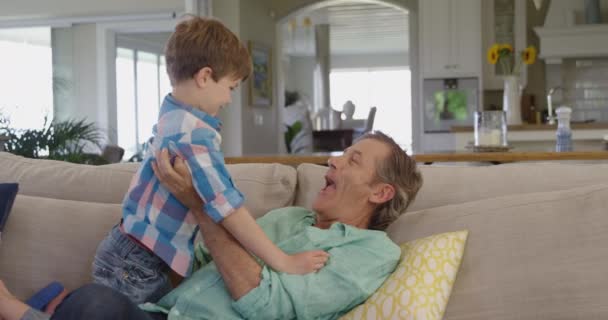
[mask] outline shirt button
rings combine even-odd
[[[197,293],[201,291],[201,289],[198,285],[197,287],[196,285],[195,290]]]
[[[175,308],[172,312],[175,316],[179,316],[180,314],[180,312],[176,309]]]

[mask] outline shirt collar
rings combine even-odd
[[[212,116],[209,114],[199,109],[186,104],[184,104],[176,100],[171,94],[167,94],[164,104],[169,104],[175,107],[179,108],[184,109],[193,114],[198,118],[203,121],[209,125],[217,131],[220,131],[222,124],[220,120],[216,117]]]

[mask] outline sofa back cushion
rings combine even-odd
[[[20,194],[59,199],[118,204],[122,202],[132,177],[139,167],[138,163],[125,163],[102,166],[93,166],[48,160],[30,159],[17,156],[4,152],[0,152],[0,182],[18,182],[20,186]],[[289,166],[277,164],[236,164],[227,166],[235,184],[246,197],[245,204],[256,218],[271,210],[280,207],[292,205],[294,200],[296,184],[296,170]]]
[[[540,317],[550,319],[608,319],[608,308],[602,308],[608,298],[608,277],[604,276],[608,268],[608,214],[608,184],[604,184],[559,191],[513,195],[416,211],[402,216],[387,229],[389,235],[397,244],[434,234],[456,230],[469,229],[469,236],[462,264],[445,315],[445,319],[531,319]]]
[[[18,195],[13,206],[12,213],[7,221],[0,246],[0,277],[18,298],[26,298],[52,281],[57,280],[70,289],[74,289],[90,281],[92,259],[99,243],[111,228],[119,221],[122,207],[118,204],[107,204],[56,199]]]
[[[408,210],[412,211],[441,206],[512,194],[522,194],[567,189],[595,184],[608,183],[608,164],[578,164],[556,163],[518,163],[492,166],[429,166],[419,165],[424,181],[415,201]],[[295,205],[310,208],[316,195],[325,182],[323,177],[328,167],[310,164],[302,164],[297,168],[298,174],[298,189],[296,193]]]

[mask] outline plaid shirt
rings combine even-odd
[[[132,181],[123,203],[123,227],[126,233],[134,237],[166,262],[174,271],[183,276],[188,276],[192,273],[194,239],[198,231],[198,225],[195,216],[160,184],[153,172],[151,165],[156,153],[164,148],[168,148],[172,157],[179,156],[184,159],[192,174],[194,187],[205,204],[203,210],[217,223],[240,207],[244,201],[244,197],[235,187],[225,166],[223,154],[218,150],[222,139],[218,132],[221,125],[220,121],[200,110],[179,103],[171,95],[167,95],[161,107],[158,121],[153,130],[153,139],[141,166]]]

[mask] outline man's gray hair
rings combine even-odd
[[[382,161],[376,163],[376,181],[386,183],[392,185],[395,190],[395,196],[390,200],[381,204],[376,208],[369,225],[369,229],[378,230],[384,230],[402,214],[403,214],[415,198],[423,183],[422,175],[418,169],[415,160],[410,157],[391,137],[379,131],[375,131],[365,134],[356,140],[372,139],[384,143],[389,147],[390,151],[389,155]]]

